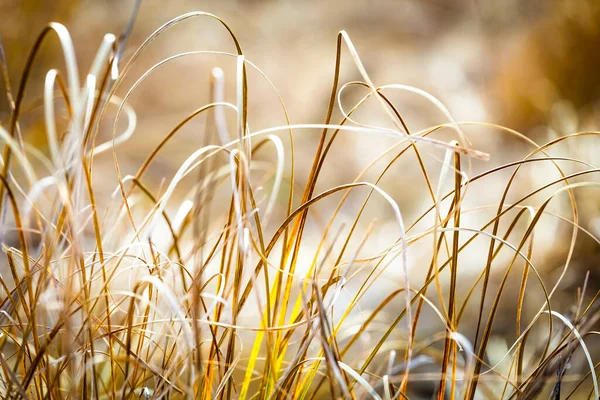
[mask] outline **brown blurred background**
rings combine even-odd
[[[597,50],[600,40],[600,7],[596,1],[485,1],[413,0],[337,1],[245,1],[143,0],[129,46],[130,51],[159,25],[180,14],[196,10],[212,12],[225,20],[239,37],[247,56],[267,74],[281,93],[296,120],[321,118],[318,107],[305,108],[306,98],[326,98],[331,77],[336,35],[341,28],[349,33],[375,83],[405,83],[430,91],[444,101],[457,119],[494,121],[527,132],[550,122],[553,108],[560,102],[579,116],[579,126],[594,126],[593,118],[597,112],[600,80],[595,72],[600,66]],[[68,1],[1,0],[0,4],[1,26],[12,84],[16,85],[27,54],[35,38],[45,23],[55,21],[65,24],[72,33],[83,71],[90,62],[104,33],[121,33],[129,17],[133,1],[120,0]],[[232,51],[230,40],[214,21],[202,20],[179,27],[153,49],[157,59],[182,51],[205,49]],[[174,110],[196,98],[194,92],[178,90],[168,96],[168,109],[155,97],[148,108]],[[41,74],[55,60],[50,51],[46,51],[37,66]],[[268,111],[257,108],[258,120],[269,122]],[[345,67],[350,77],[359,77],[348,62]],[[6,99],[2,96],[0,106],[6,115]],[[206,78],[199,73],[196,79],[202,85]],[[196,65],[188,65],[190,75],[196,69]]]

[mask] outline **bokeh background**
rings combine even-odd
[[[360,0],[350,2],[334,1],[207,1],[177,0],[171,1],[143,0],[129,46],[130,51],[161,24],[182,13],[199,10],[211,12],[223,18],[236,31],[249,58],[263,70],[280,92],[292,115],[299,120],[321,117],[318,107],[306,107],[307,98],[327,98],[337,31],[344,29],[349,33],[375,82],[399,82],[416,86],[431,92],[443,100],[457,119],[496,121],[529,134],[543,126],[551,124],[553,113],[559,105],[578,116],[577,127],[594,127],[600,78],[593,73],[600,65],[600,58],[594,50],[598,47],[600,10],[597,2],[581,0],[569,1],[455,1],[433,0],[422,1]],[[51,20],[65,24],[74,36],[77,52],[83,66],[89,63],[105,32],[122,33],[130,14],[133,1],[108,0],[66,1],[3,0],[0,4],[3,21],[1,29],[11,80],[16,84],[29,49],[42,26]],[[211,21],[183,26],[152,49],[157,57],[195,49],[232,50],[230,39]],[[144,107],[165,113],[182,107],[198,97],[191,91],[177,90],[167,96],[151,96]],[[205,77],[197,71],[197,65],[184,65],[179,76],[180,81],[194,75],[201,86]],[[37,66],[41,72],[54,60],[51,52],[46,52]],[[258,119],[269,122],[270,111],[257,108]],[[352,65],[345,65],[350,77],[359,77]],[[6,100],[3,96],[0,104],[6,113]]]

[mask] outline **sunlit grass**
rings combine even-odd
[[[11,107],[10,119],[0,127],[4,148],[0,191],[2,252],[0,330],[0,393],[9,398],[295,398],[423,398],[532,398],[541,394],[598,398],[597,359],[585,343],[594,341],[600,309],[597,293],[590,299],[587,278],[567,305],[558,301],[580,234],[599,241],[580,223],[576,192],[598,186],[598,168],[568,155],[550,156],[561,143],[598,136],[597,132],[573,133],[540,146],[518,132],[497,125],[455,121],[442,103],[426,91],[400,84],[376,86],[371,80],[347,32],[338,35],[330,98],[321,123],[293,124],[279,96],[285,124],[255,131],[248,126],[248,69],[256,70],[276,92],[268,78],[247,58],[238,39],[226,23],[210,13],[195,12],[180,16],[160,27],[126,60],[121,59],[131,24],[120,38],[107,34],[83,83],[71,38],[66,28],[54,22],[42,31],[31,52],[16,92],[6,85]],[[227,78],[219,67],[206,79],[212,102],[198,107],[163,136],[132,176],[122,173],[117,146],[145,139],[136,129],[138,116],[127,101],[153,72],[175,59],[205,54],[235,59],[237,75]],[[191,51],[160,60],[126,88],[123,82],[152,41],[178,23],[208,18],[217,19],[230,35],[237,52]],[[48,35],[58,35],[66,71],[49,70],[43,92],[32,104],[43,104],[47,150],[33,149],[19,123],[27,106],[23,101],[37,52]],[[317,184],[331,157],[350,157],[334,146],[340,135],[361,135],[394,142],[351,181],[321,191]],[[548,286],[543,268],[534,264],[536,235],[543,217],[558,220],[572,229],[565,241],[561,275]],[[157,188],[146,177],[155,161],[170,156],[163,150],[191,120],[207,118],[200,147],[188,150],[189,158]],[[476,173],[472,164],[486,162],[491,155],[473,147],[465,130],[476,127],[520,140],[531,152],[523,159]],[[404,179],[395,166],[409,157],[421,177],[410,185],[422,185],[427,191],[427,208],[408,218],[397,200],[379,185],[384,178]],[[389,95],[400,91],[424,98],[447,123],[412,132]],[[367,207],[375,202],[395,229],[383,249],[368,245],[382,225],[380,221],[365,221]],[[500,201],[470,209],[465,200],[479,183],[502,186]],[[310,129],[321,133],[312,159],[296,156],[295,136]],[[551,172],[526,194],[514,194],[518,179],[534,165]],[[389,123],[387,127],[362,124],[352,116],[373,101]],[[475,246],[485,255],[474,280],[461,273],[466,251]],[[340,83],[343,52],[348,52],[363,81]],[[499,354],[493,337],[506,319],[516,320],[514,336],[500,328],[506,347]],[[93,186],[95,176],[111,173],[118,184],[108,192]],[[361,89],[364,97],[350,108],[344,106],[341,92]],[[426,243],[431,251],[414,266],[409,256],[416,246]],[[94,160],[112,153],[114,171],[95,168]],[[225,78],[236,81],[235,103],[225,99]],[[510,317],[499,306],[507,296],[517,300]],[[101,122],[112,126],[112,140],[100,142]],[[465,224],[462,219],[474,214],[485,216],[478,228]],[[359,210],[349,218],[340,216],[350,198]],[[306,182],[296,178],[299,164],[309,171]],[[568,217],[550,208],[560,198]],[[330,210],[318,207],[326,200],[338,201]],[[415,269],[423,271],[423,279],[412,281]],[[540,296],[526,296],[533,286]],[[390,282],[390,269],[400,278]]]

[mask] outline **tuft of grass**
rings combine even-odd
[[[249,120],[248,70],[256,71],[276,93],[269,79],[248,59],[232,29],[217,16],[202,12],[187,13],[160,26],[128,59],[123,56],[138,4],[123,35],[106,34],[82,83],[70,32],[55,22],[43,28],[28,57],[17,89],[13,93],[2,57],[4,83],[12,110],[0,128],[3,147],[0,195],[2,258],[0,281],[0,392],[4,398],[207,398],[224,399],[411,398],[464,399],[485,398],[526,399],[545,394],[554,398],[598,398],[598,361],[590,347],[600,315],[600,302],[588,278],[572,270],[579,236],[599,240],[581,223],[577,194],[598,186],[598,168],[566,153],[555,155],[561,144],[598,137],[599,132],[579,132],[539,145],[520,133],[494,124],[455,121],[439,99],[419,89],[399,84],[376,86],[370,78],[347,32],[339,32],[329,99],[322,123],[293,124],[278,94],[285,124],[252,131]],[[133,174],[125,173],[117,150],[120,145],[144,139],[129,99],[154,72],[176,59],[195,55],[215,55],[235,62],[235,99],[227,100],[224,71],[215,67],[206,81],[212,101],[197,108],[166,133]],[[128,87],[124,86],[136,62],[156,38],[177,24],[210,18],[222,23],[237,52],[191,51],[166,58],[145,71]],[[344,135],[361,135],[390,145],[349,182],[324,188],[321,182],[332,157],[350,157],[335,139]],[[207,119],[198,143],[173,176],[159,176],[164,183],[156,186],[148,177],[158,159],[170,157],[165,150],[188,124],[200,117]],[[528,154],[519,160],[489,167],[490,154],[472,146],[468,131],[488,131],[520,141]],[[39,48],[51,34],[58,37],[65,68],[47,71],[43,94],[26,104],[27,87]],[[391,98],[398,91],[425,98],[447,122],[413,132]],[[417,212],[406,212],[397,196],[384,189],[384,182],[407,179],[398,167],[407,161],[417,172],[409,186],[423,186],[426,204]],[[560,269],[552,278],[539,262],[549,250],[536,239],[548,220],[565,227],[550,254]],[[37,105],[43,105],[46,149],[31,146],[21,120]],[[310,130],[320,132],[313,158],[299,157],[294,145],[297,135]],[[342,54],[347,52],[363,80],[341,83]],[[356,117],[365,106],[375,107],[387,124],[366,125]],[[576,297],[565,295],[565,277],[573,275],[582,282]],[[361,100],[345,108],[341,94],[348,89],[362,93]],[[475,206],[473,200],[494,187],[500,199]],[[115,175],[115,186],[108,190],[96,184],[98,178]],[[472,254],[479,254],[476,272],[464,271]],[[112,154],[114,170],[93,163]],[[108,124],[113,138],[101,141]],[[533,177],[531,189],[522,183],[523,177]],[[373,206],[381,215],[381,220],[371,220]],[[299,179],[298,167],[308,171],[306,179]],[[384,240],[384,246],[373,245],[375,235]]]

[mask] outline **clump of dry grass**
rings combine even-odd
[[[259,69],[246,58],[240,43],[227,24],[214,15],[194,11],[160,26],[126,61],[121,58],[130,26],[120,38],[107,34],[82,85],[70,35],[64,26],[54,23],[43,30],[33,48],[15,93],[6,85],[12,112],[0,131],[4,143],[0,195],[3,246],[2,301],[0,316],[0,391],[5,398],[364,398],[387,399],[431,397],[444,398],[531,398],[541,393],[598,398],[597,365],[586,344],[593,340],[600,311],[597,293],[590,298],[584,282],[572,309],[557,301],[580,234],[596,238],[580,224],[575,192],[597,185],[597,167],[570,157],[550,155],[560,143],[597,136],[597,132],[583,132],[559,138],[541,146],[502,126],[454,121],[443,105],[429,93],[404,85],[374,86],[346,32],[339,32],[330,100],[322,124],[291,124],[281,102],[288,123],[257,131],[249,129],[247,69]],[[136,114],[127,101],[145,79],[168,62],[194,54],[216,54],[236,60],[236,102],[226,101],[223,71],[216,68],[209,79],[212,101],[186,117],[163,138],[133,175],[122,174],[117,149],[119,144],[142,139],[136,134]],[[192,52],[166,58],[142,74],[120,99],[116,94],[138,58],[155,38],[178,23],[203,18],[217,19],[230,34],[238,53]],[[30,72],[41,43],[51,34],[59,38],[66,71],[48,71],[42,102],[48,151],[32,148],[19,122],[27,108],[23,101]],[[394,142],[351,182],[318,191],[318,182],[340,135],[364,135]],[[154,189],[145,182],[147,171],[187,124],[200,116],[208,118],[200,145],[162,186]],[[489,155],[472,147],[464,130],[471,125],[522,139],[532,149],[524,159],[475,173],[473,165]],[[533,259],[536,255],[535,236],[545,218],[557,219],[571,228],[560,276],[549,285]],[[428,196],[427,207],[414,218],[407,219],[397,201],[379,186],[382,180],[399,173],[394,167],[406,158],[413,159]],[[448,122],[412,133],[387,94],[403,90],[427,99]],[[374,221],[364,228],[365,210],[374,202],[392,220],[395,231],[382,250],[368,245],[380,225]],[[495,182],[506,173],[499,202],[470,209],[466,200],[475,185]],[[294,136],[305,129],[322,132],[312,161],[296,157]],[[111,193],[96,188],[94,179],[108,172],[94,166],[94,160],[112,153],[118,184]],[[513,298],[514,333],[500,333],[509,344],[498,355],[495,330],[506,318],[500,303],[508,296]],[[535,164],[549,171],[535,188],[520,196],[512,195],[518,178]],[[372,102],[388,121],[389,127],[365,125],[352,118],[359,109]],[[339,73],[342,52],[348,52],[364,81],[341,84]],[[461,274],[466,252],[475,247],[484,256],[475,280]],[[337,221],[350,196],[359,196],[357,212],[343,223]],[[340,93],[350,89],[363,90],[363,98],[345,110]],[[430,249],[415,267],[409,253],[423,242]],[[299,184],[295,169],[299,163],[310,165],[307,181]],[[100,144],[101,125],[112,123],[112,139]],[[557,198],[566,199],[567,216],[551,208]],[[398,278],[387,293],[382,288],[392,269]],[[474,213],[482,216],[477,227],[463,221]],[[327,200],[338,201],[332,210],[318,207]],[[235,115],[235,132],[230,130],[229,114]],[[424,271],[421,281],[412,278],[418,269]],[[323,229],[316,229],[312,220],[321,220]]]

